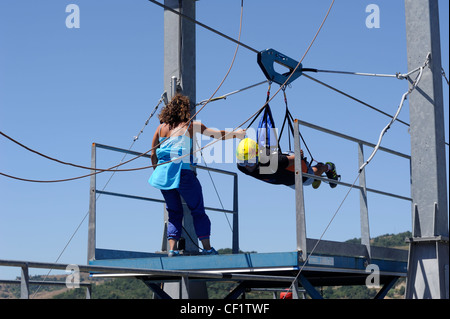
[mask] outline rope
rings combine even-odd
[[[212,176],[210,170],[207,170],[209,176],[216,194],[218,198],[220,204],[222,208],[222,210],[225,210],[224,206],[219,193],[217,189],[216,185]],[[232,227],[228,218],[227,213],[223,212],[223,213],[225,216],[231,232],[233,232],[233,227]],[[200,153],[206,167],[208,168],[208,166],[202,152],[200,150]],[[200,147],[197,140],[196,139],[196,143],[197,147]]]
[[[441,69],[441,73],[444,78],[446,81],[449,86],[449,81],[443,68],[442,66]]]
[[[153,117],[157,110],[159,106],[167,97],[167,93],[165,91],[161,96],[161,97],[158,103],[155,107],[151,113],[149,117],[145,122],[143,127],[138,134],[138,135],[134,137],[134,142],[138,140],[140,136],[141,135],[148,124],[151,118]]]
[[[111,169],[93,169],[92,167],[88,167],[68,162],[63,161],[49,156],[30,148],[14,139],[6,134],[4,132],[0,131],[0,135],[8,139],[14,143],[29,151],[47,159],[66,165],[89,170],[106,171],[112,170]],[[147,120],[146,121],[143,128],[140,131],[137,136],[134,137],[134,143],[138,140],[140,136],[143,132],[144,128],[148,125],[149,121],[153,116],[156,111],[163,100],[163,94]],[[130,148],[133,146],[132,144]]]
[[[349,75],[367,76],[378,77],[387,77],[396,78],[401,80],[406,79],[412,74],[418,71],[419,71],[420,67],[417,68],[405,74],[399,73],[394,74],[396,75],[390,74],[385,74],[369,73],[357,72],[347,71],[325,70],[306,68],[302,69],[303,72],[307,71],[305,72],[326,73],[342,74]]]
[[[326,73],[342,74],[351,75],[367,76],[380,77],[389,77],[398,78],[397,75],[386,74],[366,73],[355,72],[343,71],[325,70],[315,69],[311,69],[306,68],[302,69],[303,72],[307,72],[324,73]]]
[[[360,167],[359,171],[361,172],[368,164],[372,159],[375,155],[379,148],[383,137],[384,135],[391,126],[396,120],[402,108],[405,101],[410,93],[416,88],[420,81],[423,73],[423,69],[428,65],[431,54],[428,54],[427,59],[424,65],[420,68],[419,73],[416,79],[412,84],[412,85],[407,92],[403,94],[400,104],[395,115],[394,116],[388,124],[382,131],[380,134],[379,139],[372,153],[364,164]]]
[[[229,96],[239,93],[244,91],[269,82],[268,80],[265,80],[249,86],[231,92],[215,98],[211,99],[210,102],[219,101],[217,100],[225,99]],[[204,100],[197,103],[196,106],[205,104],[208,100]]]

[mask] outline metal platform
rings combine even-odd
[[[392,249],[372,246],[370,260],[365,245],[326,241],[320,241],[314,252],[305,263],[302,260],[300,252],[255,253],[231,254],[207,256],[197,255],[174,257],[168,257],[164,254],[131,252],[103,249],[96,249],[96,259],[90,261],[90,265],[111,267],[132,268],[155,270],[170,270],[200,272],[221,275],[209,278],[200,276],[188,280],[215,280],[236,281],[240,283],[236,289],[228,297],[233,298],[239,296],[246,288],[287,288],[296,280],[296,285],[302,286],[312,298],[322,298],[315,287],[328,286],[359,285],[365,285],[367,278],[371,273],[369,265],[375,265],[379,271],[379,283],[382,288],[376,298],[383,298],[387,292],[400,277],[406,277],[408,253],[406,250]],[[167,297],[156,283],[171,282],[183,279],[172,276],[125,273],[116,274],[94,273],[93,277],[110,277],[129,276],[141,279],[160,296]],[[314,247],[317,241],[312,239],[307,239],[307,247]],[[301,268],[301,275],[297,276]]]
[[[207,207],[206,210],[219,211],[233,216],[232,248],[233,254],[210,256],[191,255],[170,258],[163,254],[123,251],[98,248],[96,242],[96,202],[97,194],[102,194],[140,200],[164,203],[159,199],[147,198],[131,195],[97,190],[95,173],[91,176],[90,191],[88,242],[88,261],[91,266],[112,267],[132,270],[127,273],[123,271],[117,272],[98,272],[91,275],[112,277],[125,276],[136,277],[142,280],[161,298],[169,298],[169,294],[161,288],[160,283],[179,281],[181,287],[174,293],[170,292],[171,296],[183,298],[196,298],[199,294],[193,292],[189,294],[189,282],[212,280],[224,280],[238,282],[238,286],[229,294],[227,298],[238,298],[247,288],[285,288],[302,286],[311,298],[322,298],[315,287],[355,285],[366,285],[368,279],[374,279],[373,284],[378,284],[382,287],[375,298],[383,298],[398,279],[407,275],[408,251],[404,250],[376,247],[371,245],[370,236],[367,191],[411,202],[411,198],[367,188],[363,169],[357,186],[339,181],[334,182],[340,186],[353,188],[360,193],[360,216],[361,244],[354,244],[321,240],[316,247],[317,240],[307,238],[306,225],[306,215],[304,201],[302,176],[318,179],[327,179],[316,176],[309,176],[301,171],[300,141],[299,124],[343,138],[358,144],[358,159],[360,166],[364,163],[364,146],[374,147],[373,144],[294,119],[294,143],[296,172],[295,177],[295,217],[296,233],[296,250],[288,252],[239,254],[239,237],[238,178],[237,173],[197,166],[195,167],[233,176],[233,208],[229,210]],[[137,155],[142,153],[94,143],[91,156],[92,170],[96,170],[97,148]],[[380,147],[380,150],[410,160],[410,156]],[[165,238],[161,249],[166,251]]]

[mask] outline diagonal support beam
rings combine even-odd
[[[382,299],[386,296],[390,289],[394,286],[397,281],[399,277],[393,277],[390,281],[384,284],[384,285],[374,298],[375,299]]]
[[[158,297],[160,299],[172,299],[169,295],[156,284],[151,282],[143,281]]]
[[[241,294],[244,293],[247,287],[246,282],[242,282],[232,290],[224,299],[238,299]]]
[[[302,286],[311,297],[313,299],[323,299],[323,297],[321,295],[315,288],[306,278],[303,274],[300,274],[299,277],[299,282],[300,282]]]

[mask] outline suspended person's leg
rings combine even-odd
[[[327,177],[330,179],[334,180],[338,180],[340,176],[340,175],[337,174],[335,164],[331,162],[328,162],[324,165],[327,165],[328,169],[326,172]],[[335,183],[331,183],[330,181],[330,187],[332,188],[334,188],[338,185]]]
[[[336,172],[336,168],[334,164],[330,162],[327,162],[326,164],[319,162],[318,164],[313,167],[312,166],[313,174],[317,176],[321,176],[325,173],[329,179],[338,180],[338,176]],[[321,181],[319,180],[315,180],[312,184],[313,188],[318,188],[320,185]],[[338,185],[330,182],[330,187],[334,188]]]
[[[313,171],[313,174],[317,176],[321,176],[322,174],[327,172],[329,169],[328,165],[324,164],[320,162],[318,164],[312,167]]]

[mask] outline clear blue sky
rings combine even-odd
[[[32,148],[65,161],[89,166],[92,142],[128,148],[158,101],[163,89],[163,9],[145,0],[84,0],[12,1],[0,0],[0,130]],[[53,184],[27,183],[0,177],[0,259],[54,262],[88,211],[89,197],[89,179]],[[393,74],[407,71],[404,1],[376,0],[336,2],[322,31],[303,62],[304,67],[324,69]],[[318,28],[331,1],[294,1],[245,0],[241,41],[258,50],[273,48],[297,60],[302,56]],[[268,252],[296,250],[294,190],[283,186],[272,186],[239,174],[240,249]],[[374,143],[389,119],[301,76],[287,91],[291,112],[296,118]],[[97,203],[97,247],[152,252],[160,249],[163,235],[163,205],[102,196]],[[197,97],[199,101],[209,98],[223,78],[230,65],[236,45],[198,26],[197,31]],[[375,78],[328,74],[319,74],[314,76],[391,114],[395,113],[401,97],[408,87],[407,82],[388,78]],[[85,175],[86,171],[51,162],[27,151],[0,137],[0,171],[25,178],[47,180]],[[263,85],[209,105],[196,117],[207,125],[222,129],[235,127],[246,120],[264,104],[267,87]],[[303,135],[315,158],[320,161],[333,161],[345,182],[352,183],[358,173],[357,148],[355,144],[303,127]],[[366,170],[368,187],[410,197],[409,161],[379,152]],[[368,194],[371,236],[411,230],[410,202]],[[339,186],[333,190],[324,183],[319,189],[305,188],[305,199],[308,237],[319,238],[347,192],[347,188]],[[240,1],[197,1],[197,19],[226,34],[238,38]],[[360,236],[358,191],[353,189],[323,239],[341,241]],[[217,95],[224,94],[264,80],[253,52],[240,47],[233,69]],[[159,192],[147,184],[151,169],[129,173],[116,173],[106,190],[162,199]],[[59,262],[85,264],[87,256],[87,221],[86,219],[61,258]],[[385,136],[382,145],[407,154],[411,153],[408,128],[397,121]],[[231,247],[231,232],[223,213],[209,212],[213,227],[212,244],[217,248]],[[445,72],[449,74],[448,1],[442,0],[440,6],[442,61]],[[232,180],[213,174],[213,178],[225,207],[230,209]],[[154,116],[134,146],[135,151],[147,151],[158,122]],[[206,205],[221,207],[208,175],[200,171]],[[80,29],[66,28],[66,6],[73,3],[80,7]],[[373,3],[380,7],[380,28],[366,28],[366,6]],[[98,167],[111,167],[121,160],[122,154],[99,150]],[[284,102],[280,93],[271,104],[276,123],[280,125],[284,115]],[[20,270],[0,267],[0,279],[19,276]],[[446,137],[448,143],[448,87],[444,84]],[[212,167],[237,171],[234,164],[212,163]],[[125,167],[149,166],[149,161],[140,159]],[[101,189],[110,175],[100,173],[97,186]],[[409,123],[407,101],[399,118]],[[32,274],[43,274],[48,270],[32,270]],[[368,157],[372,149],[366,147],[365,153]],[[272,92],[279,88],[274,83]]]

